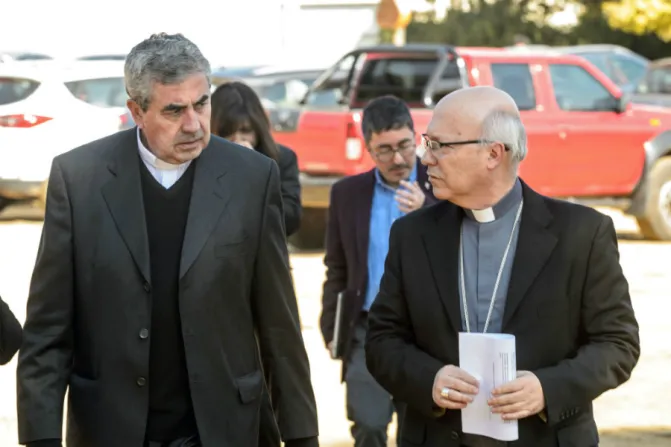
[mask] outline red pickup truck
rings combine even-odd
[[[671,109],[629,103],[615,84],[588,61],[576,56],[533,51],[523,52],[492,48],[463,48],[438,45],[409,45],[404,47],[382,46],[358,49],[347,54],[316,80],[298,109],[277,109],[269,111],[275,140],[294,149],[298,156],[303,192],[304,218],[301,229],[292,242],[302,248],[316,248],[322,244],[330,186],[341,177],[366,171],[373,166],[361,135],[360,110],[370,100],[382,94],[394,94],[405,100],[411,107],[418,135],[425,129],[435,103],[447,93],[466,86],[493,85],[508,92],[516,100],[528,133],[529,153],[520,168],[520,175],[532,187],[542,194],[576,201],[590,205],[615,207],[636,218],[644,237],[655,240],[671,240]]]

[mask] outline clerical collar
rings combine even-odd
[[[140,129],[137,127],[137,142],[141,158],[148,164],[153,167],[160,170],[173,170],[178,169],[186,164],[190,163],[190,161],[180,164],[172,164],[159,159],[143,144],[141,137]]]
[[[463,209],[468,217],[480,223],[484,223],[491,222],[503,216],[520,202],[522,198],[522,186],[518,177],[513,187],[498,203],[491,207],[479,210]]]

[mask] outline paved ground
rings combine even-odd
[[[641,327],[642,351],[641,360],[630,381],[619,389],[605,394],[595,403],[597,421],[602,431],[602,447],[671,447],[671,245],[639,242],[635,235],[635,224],[616,215],[616,222],[621,235],[622,262],[630,283],[634,304]],[[311,361],[313,380],[319,407],[322,447],[350,447],[348,424],[344,416],[343,389],[339,383],[339,364],[329,359],[323,347],[317,324],[320,302],[320,289],[324,273],[321,253],[309,254],[294,254],[292,259],[296,284],[305,331],[304,336]],[[40,223],[16,222],[0,223],[0,295],[9,302],[19,319],[24,320],[25,300],[41,228]],[[14,360],[9,366],[0,368],[0,447],[16,447],[14,372],[15,366]]]

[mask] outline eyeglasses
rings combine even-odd
[[[397,152],[403,157],[408,156],[415,153],[416,147],[415,143],[411,142],[406,143],[402,143],[401,145],[394,149],[390,147],[379,148],[375,150],[371,149],[371,154],[380,161],[385,163],[391,161],[394,157]]]
[[[437,152],[441,149],[447,147],[451,147],[463,145],[476,144],[489,144],[498,143],[495,141],[483,139],[466,140],[445,142],[441,142],[430,139],[426,134],[421,135],[422,140],[422,144],[425,149],[429,150],[433,153]],[[510,151],[510,147],[507,144],[503,144],[506,151]]]

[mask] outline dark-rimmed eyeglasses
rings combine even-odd
[[[414,142],[408,142],[403,144],[402,144],[395,148],[387,147],[379,148],[370,150],[371,154],[380,161],[385,163],[391,161],[394,157],[397,152],[404,158],[410,155],[415,153],[417,147]]]
[[[442,148],[473,144],[491,144],[498,142],[490,140],[484,139],[462,140],[457,141],[443,142],[433,140],[424,133],[421,137],[423,147],[428,150],[432,152],[437,152]],[[503,144],[506,151],[510,150],[509,145]]]

